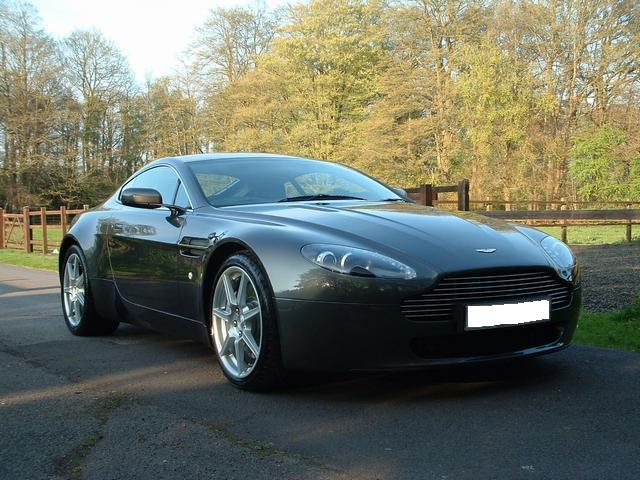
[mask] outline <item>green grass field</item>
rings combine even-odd
[[[55,226],[49,226],[47,229],[47,237],[49,248],[56,248],[60,243],[62,239],[62,228]],[[10,239],[21,242],[24,236],[24,233],[22,229],[16,229],[11,232]],[[42,230],[37,226],[32,229],[33,240],[42,240]],[[9,228],[5,232],[5,236],[9,237]]]
[[[28,254],[21,250],[5,249],[0,249],[0,263],[22,266],[40,269],[57,271],[58,267],[58,255],[44,255],[41,253],[30,253]]]
[[[624,225],[617,225],[613,226],[584,226],[568,227],[567,232],[567,239],[569,244],[582,245],[611,244],[625,242],[625,234],[626,230]],[[561,240],[561,227],[539,227],[539,229]],[[640,241],[640,226],[634,225],[632,231],[632,239],[635,241]]]

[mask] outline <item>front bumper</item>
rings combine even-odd
[[[373,305],[310,301],[276,298],[283,362],[286,369],[306,371],[343,371],[402,370],[434,366],[490,362],[539,355],[563,349],[571,342],[578,320],[581,304],[581,288],[572,291],[571,301],[566,307],[551,312],[551,321],[542,323],[469,332],[465,332],[461,327],[462,319],[457,317],[454,321],[436,322],[409,320],[402,315],[399,305]]]

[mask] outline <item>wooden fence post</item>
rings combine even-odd
[[[561,238],[564,243],[567,243],[567,231],[566,220],[562,220],[563,225],[561,227]],[[565,197],[561,198],[560,210],[566,210],[567,208],[566,202],[565,201]]]
[[[32,234],[30,226],[30,214],[29,207],[25,206],[23,209],[23,225],[24,229],[23,234],[24,250],[28,253],[32,252],[32,246],[31,242],[32,238]]]
[[[0,249],[4,249],[5,248],[4,237],[5,224],[4,215],[4,211],[1,207],[0,210]]]
[[[62,236],[66,235],[67,231],[67,219],[66,206],[60,206],[60,223],[62,231]]]
[[[632,240],[632,225],[631,220],[628,220],[628,221],[626,225],[626,242],[630,243]],[[633,204],[627,204],[626,207],[627,209],[631,209],[632,205]]]
[[[41,225],[42,235],[42,252],[45,256],[48,254],[47,223],[47,212],[46,207],[41,207],[40,212]]]
[[[469,179],[464,179],[459,181],[458,186],[458,211],[469,211]]]
[[[90,206],[88,204],[84,204],[83,206],[83,210],[85,211],[89,210]]]
[[[424,184],[420,186],[420,191],[419,198],[421,204],[427,206],[433,206],[433,186],[430,184]]]

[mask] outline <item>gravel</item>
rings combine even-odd
[[[582,268],[583,286],[583,304],[585,309],[590,311],[601,312],[624,309],[632,305],[640,292],[640,243],[633,243],[629,244],[600,245],[592,246],[571,246]]]

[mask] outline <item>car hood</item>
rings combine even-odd
[[[354,245],[379,251],[395,251],[403,257],[413,257],[440,271],[450,271],[513,266],[550,266],[549,261],[540,246],[513,226],[505,222],[469,212],[450,212],[406,202],[382,203],[329,202],[325,203],[291,203],[230,207],[233,211],[246,213],[250,217],[274,222],[298,229],[309,230],[309,243],[325,241],[341,244],[348,242]],[[477,249],[495,249],[495,252],[481,252]],[[318,237],[310,233],[320,233]]]

